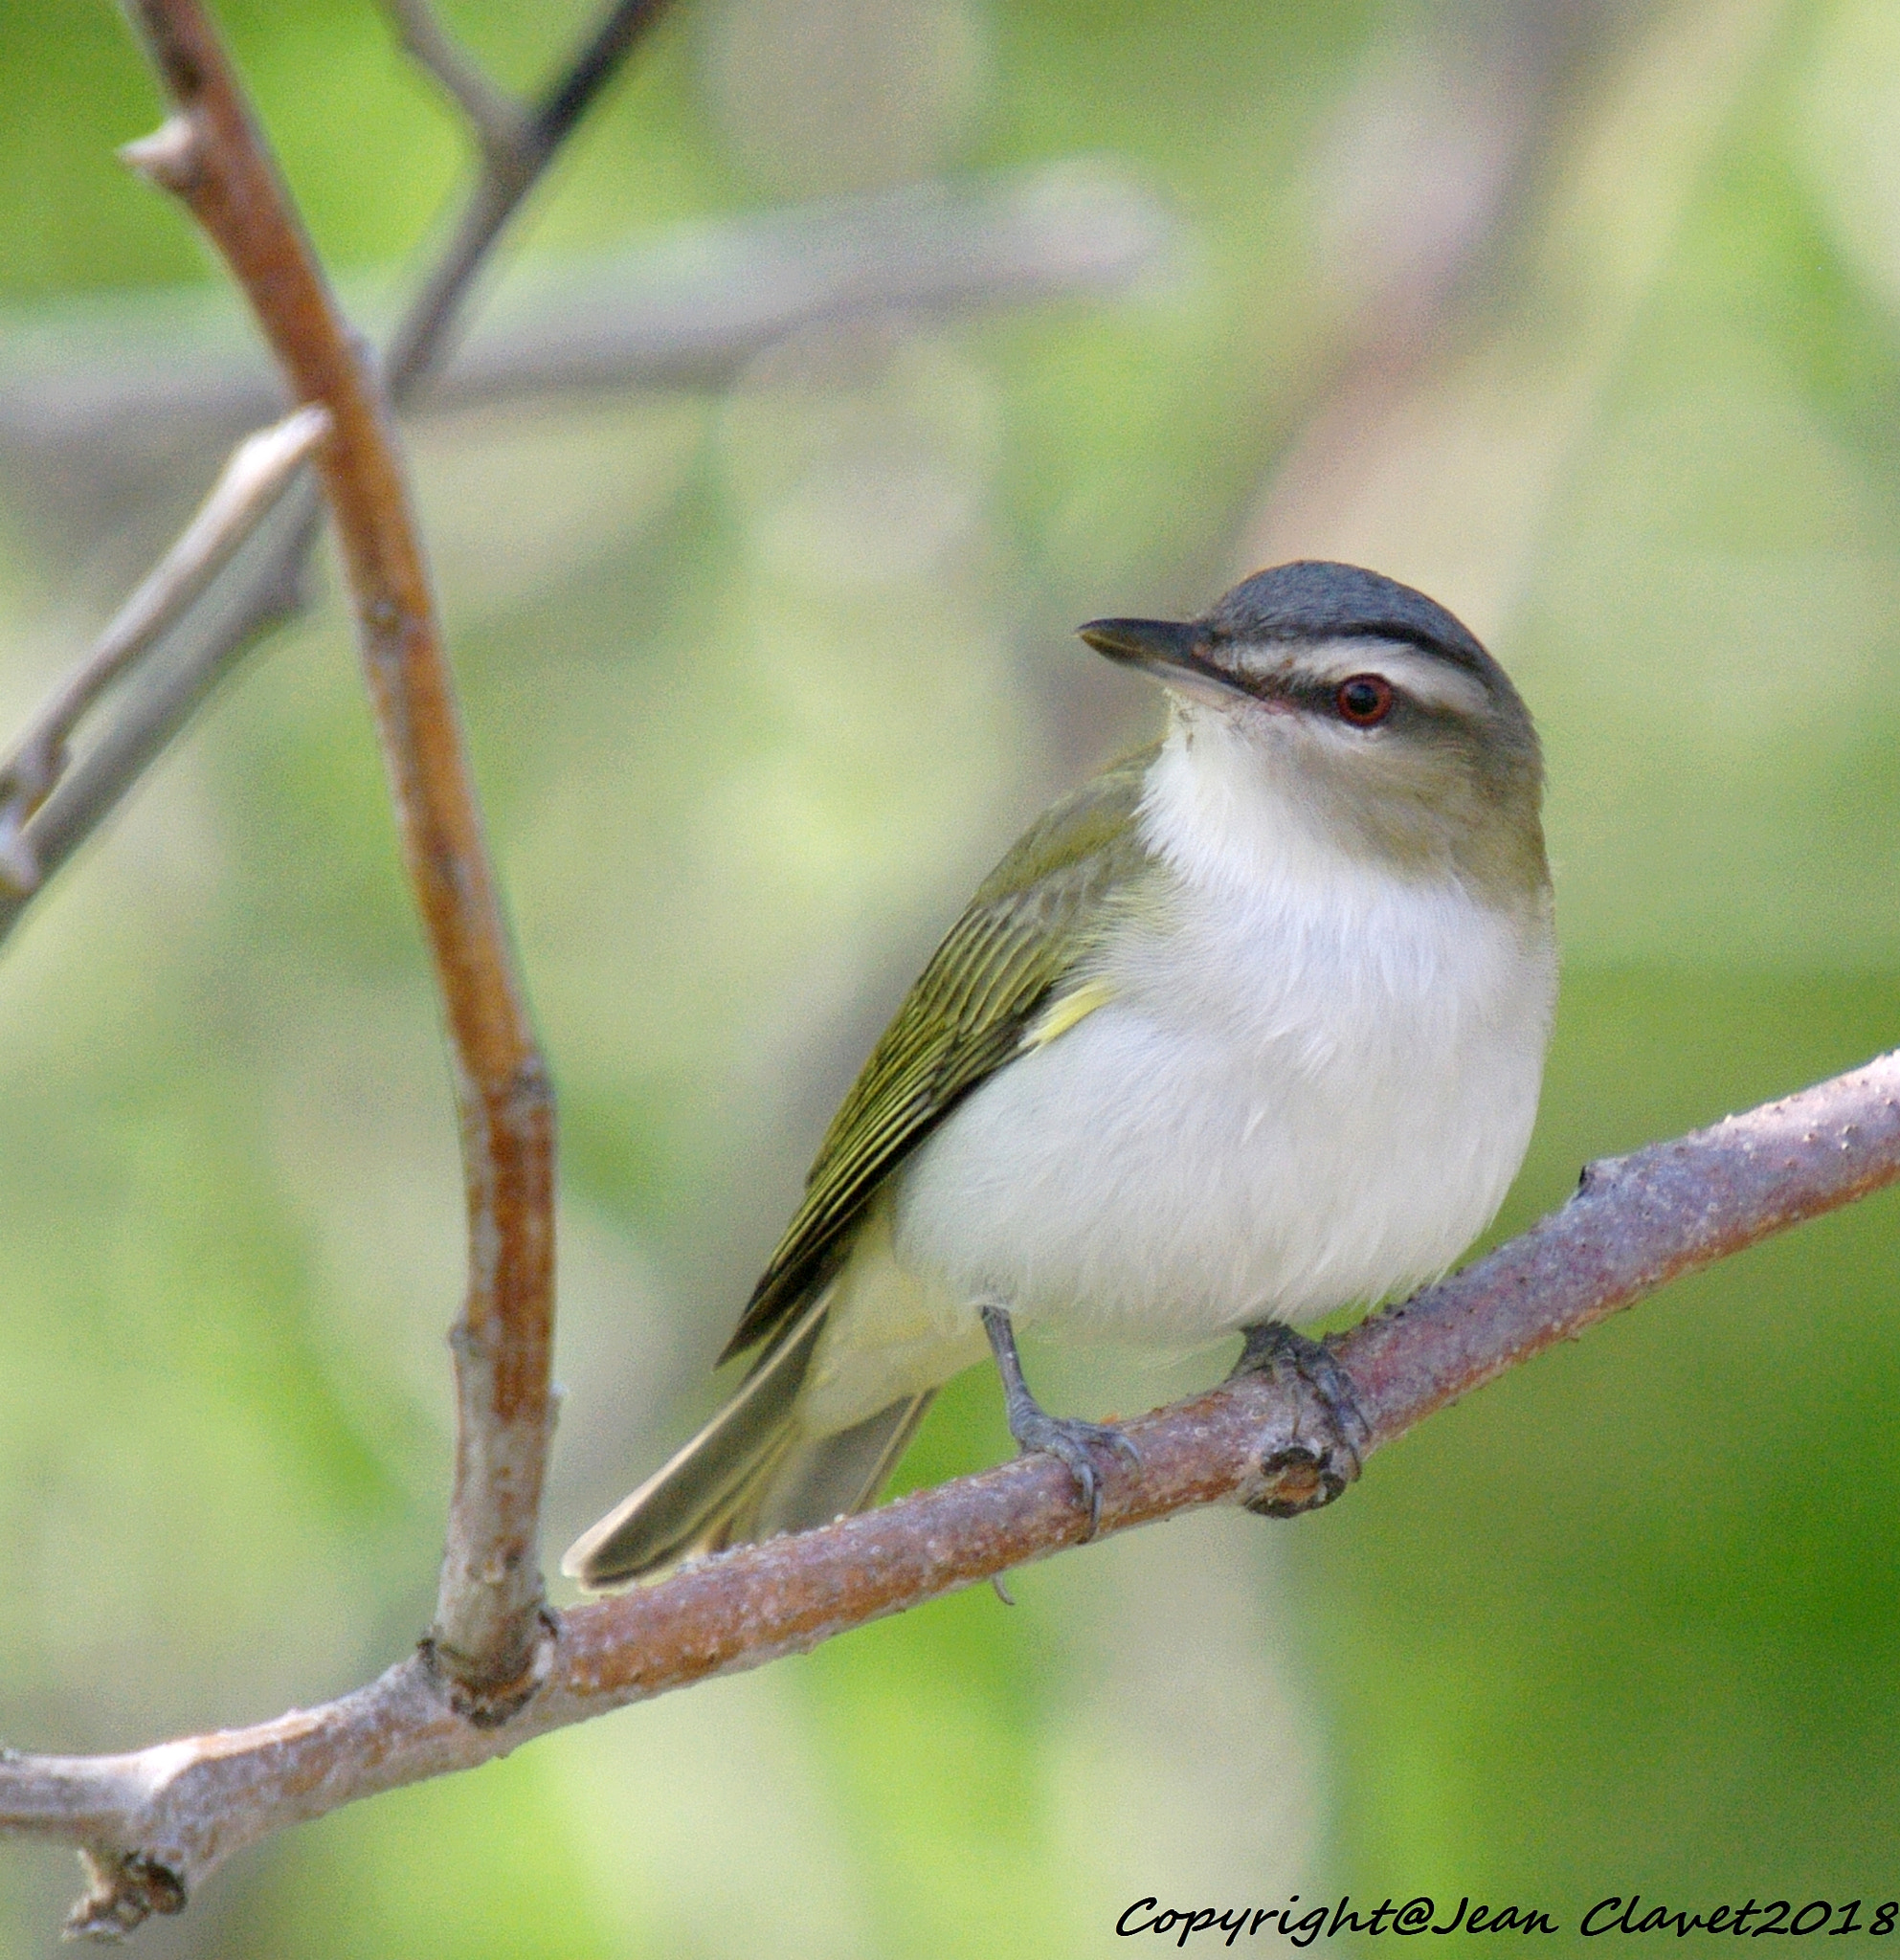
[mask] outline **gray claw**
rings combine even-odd
[[[1132,1466],[1139,1468],[1142,1459],[1133,1441],[1114,1426],[1054,1416],[1039,1409],[1022,1414],[1013,1432],[1022,1454],[1046,1453],[1056,1457],[1069,1468],[1089,1514],[1088,1536],[1093,1537],[1099,1529],[1101,1500],[1100,1482],[1090,1453],[1091,1446],[1105,1446],[1114,1451]]]

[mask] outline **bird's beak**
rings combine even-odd
[[[1249,692],[1208,657],[1202,629],[1195,624],[1136,619],[1113,618],[1092,621],[1078,629],[1079,636],[1092,648],[1113,660],[1136,667],[1183,693],[1207,698],[1227,698]]]

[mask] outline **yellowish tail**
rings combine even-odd
[[[658,1472],[567,1550],[562,1570],[590,1588],[605,1588],[658,1574],[687,1558],[823,1524],[872,1504],[916,1431],[933,1397],[934,1389],[901,1399],[847,1430],[827,1436],[812,1436],[799,1420],[798,1397],[824,1327],[830,1303],[828,1290],[813,1302],[783,1338],[759,1360],[730,1401]]]

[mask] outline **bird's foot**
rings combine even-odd
[[[1133,1441],[1115,1426],[1050,1415],[1035,1399],[1023,1378],[1010,1317],[1003,1307],[985,1303],[980,1312],[1003,1380],[1009,1427],[1021,1454],[1043,1453],[1052,1455],[1067,1466],[1088,1513],[1088,1538],[1099,1530],[1102,1488],[1091,1452],[1097,1448],[1108,1449],[1138,1469],[1142,1459]]]
[[[1089,1514],[1088,1536],[1092,1538],[1100,1527],[1101,1484],[1090,1451],[1095,1447],[1109,1448],[1137,1469],[1142,1459],[1133,1442],[1115,1426],[1050,1415],[1032,1401],[1025,1410],[1011,1409],[1009,1425],[1022,1454],[1044,1453],[1054,1456],[1068,1467]]]
[[[1266,1516],[1292,1517],[1333,1502],[1360,1475],[1362,1453],[1372,1437],[1371,1426],[1359,1407],[1352,1382],[1325,1342],[1309,1340],[1283,1322],[1267,1321],[1246,1330],[1246,1344],[1231,1374],[1260,1372],[1291,1378],[1296,1395],[1285,1436],[1269,1437],[1259,1466],[1271,1493],[1245,1503],[1245,1507]]]

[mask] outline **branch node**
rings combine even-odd
[[[201,180],[204,160],[201,135],[193,117],[182,112],[171,115],[154,133],[123,145],[118,153],[122,162],[145,180],[183,198],[189,196]]]
[[[1617,1181],[1622,1174],[1626,1160],[1621,1157],[1606,1157],[1590,1161],[1583,1166],[1579,1172],[1576,1195],[1579,1196],[1598,1192]]]
[[[0,791],[11,791],[0,813],[0,893],[19,899],[29,898],[37,891],[44,876],[36,855],[25,834],[25,826],[38,801],[30,791],[0,780]]]
[[[489,175],[510,188],[527,181],[539,161],[535,150],[533,122],[525,105],[492,80],[441,26],[427,0],[385,0],[403,48],[433,78],[467,120]]]
[[[174,1915],[184,1910],[189,1899],[185,1880],[159,1860],[138,1853],[106,1852],[84,1846],[78,1854],[87,1879],[87,1891],[71,1910],[64,1927],[65,1938],[108,1942],[124,1938],[153,1914]]]
[[[1329,1473],[1323,1459],[1308,1447],[1295,1444],[1263,1455],[1256,1472],[1260,1487],[1241,1496],[1241,1506],[1254,1514],[1286,1520],[1333,1502],[1347,1488],[1344,1479]]]
[[[553,1118],[556,1108],[556,1095],[551,1073],[543,1056],[537,1050],[523,1058],[511,1073],[503,1105],[504,1120],[512,1129],[522,1130]]]
[[[418,1655],[443,1692],[452,1710],[477,1730],[492,1730],[505,1726],[529,1705],[551,1677],[558,1654],[561,1621],[554,1610],[545,1605],[538,1610],[538,1625],[525,1670],[506,1682],[492,1684],[462,1679],[452,1663],[452,1659],[434,1636],[425,1636],[418,1643]]]

